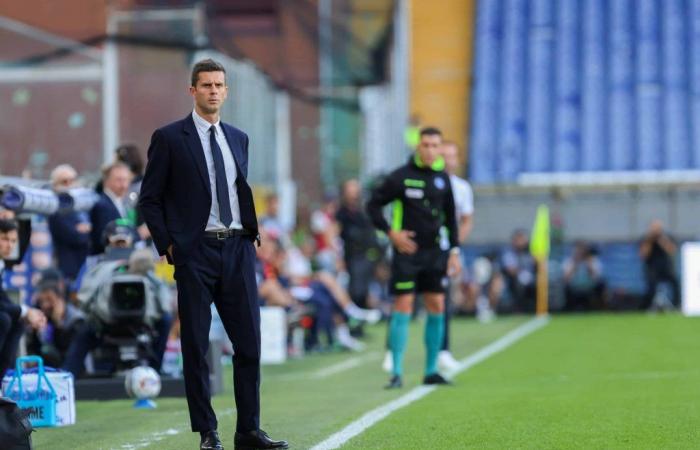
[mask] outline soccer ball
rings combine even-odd
[[[161,380],[159,375],[153,368],[146,366],[140,366],[127,371],[125,379],[125,388],[127,393],[130,397],[134,397],[138,399],[149,399],[157,397],[161,389]]]

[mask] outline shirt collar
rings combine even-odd
[[[197,129],[200,134],[207,134],[212,125],[212,124],[202,117],[194,109],[192,113],[193,120]],[[214,124],[213,124],[216,128],[218,133],[220,129],[220,119]]]
[[[118,203],[121,204],[122,202],[122,198],[118,197],[114,192],[109,189],[105,187],[104,189],[103,187],[103,191],[114,203]]]

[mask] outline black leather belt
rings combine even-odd
[[[224,240],[234,236],[253,236],[253,233],[248,230],[244,229],[223,229],[217,230],[204,231],[204,237],[219,240]]]

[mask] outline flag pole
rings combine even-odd
[[[540,257],[538,260],[537,274],[536,293],[536,312],[537,316],[543,316],[548,314],[548,257]]]

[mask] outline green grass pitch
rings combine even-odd
[[[594,315],[586,316],[555,316],[548,325],[455,378],[455,386],[442,388],[396,412],[347,443],[343,449],[509,448],[578,448],[583,449],[700,448],[700,319],[690,319],[675,315]],[[314,355],[279,366],[263,367],[262,404],[262,425],[273,437],[288,439],[294,449],[310,448],[370,410],[404,394],[420,383],[423,367],[422,324],[413,324],[406,365],[406,385],[402,391],[382,391],[387,375],[379,369],[383,353],[385,326],[370,328],[368,349],[360,354],[341,353]],[[185,399],[158,399],[158,410],[133,410],[131,401],[79,402],[77,408],[78,423],[72,427],[39,430],[32,435],[37,449],[198,449],[199,437],[190,432]],[[530,319],[510,316],[486,325],[470,320],[456,320],[453,325],[453,351],[459,359],[467,356]],[[235,416],[229,368],[225,393],[213,399],[225,448],[232,450]]]

